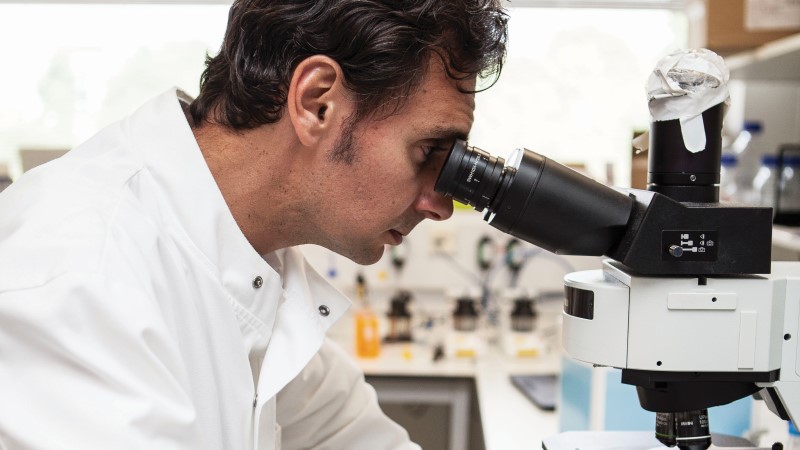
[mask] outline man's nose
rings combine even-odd
[[[451,217],[453,213],[453,202],[452,198],[443,195],[435,191],[431,188],[422,193],[417,200],[416,204],[416,208],[425,218],[438,221],[445,220]]]

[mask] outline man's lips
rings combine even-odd
[[[404,234],[397,230],[393,229],[392,228],[389,232],[394,240],[393,244],[395,245],[399,245],[401,244],[403,240]]]

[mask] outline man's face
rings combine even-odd
[[[313,241],[361,264],[371,264],[379,260],[386,244],[396,245],[423,219],[443,220],[452,216],[453,206],[451,200],[435,192],[433,188],[448,151],[456,138],[466,139],[473,123],[474,95],[460,92],[455,81],[448,77],[438,62],[432,62],[425,80],[397,113],[382,120],[367,119],[344,128],[325,165],[318,196],[327,200],[319,203],[314,215],[319,221],[314,228],[319,230]],[[475,88],[474,80],[460,84],[462,88],[469,90]],[[352,154],[351,162],[340,156],[349,149]]]

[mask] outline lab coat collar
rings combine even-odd
[[[285,268],[285,300],[277,312],[277,319],[263,363],[258,384],[259,398],[267,399],[271,398],[295,377],[301,368],[305,367],[321,346],[327,329],[347,311],[351,304],[349,300],[313,269],[297,248],[291,248],[274,255]],[[288,370],[274,370],[275,367],[283,367]]]
[[[122,124],[127,137],[142,151],[145,167],[165,189],[166,199],[188,237],[208,259],[208,268],[219,276],[224,287],[237,302],[259,318],[267,318],[263,332],[268,336],[275,321],[275,309],[280,302],[295,299],[306,316],[313,316],[318,329],[323,332],[344,313],[350,304],[349,300],[310,267],[298,248],[284,249],[267,258],[273,265],[255,251],[236,223],[209,169],[181,108],[179,98],[190,100],[184,93],[172,88],[144,105]],[[323,316],[319,309],[325,304],[329,313]],[[256,277],[261,277],[260,287]]]

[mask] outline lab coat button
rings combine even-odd
[[[263,284],[263,280],[261,276],[257,276],[253,281],[253,287],[257,289],[261,287]]]
[[[257,394],[254,396],[253,403],[253,408],[256,408],[257,404],[258,395]]]
[[[320,305],[318,309],[320,314],[324,317],[327,317],[330,313],[330,308],[325,305]]]

